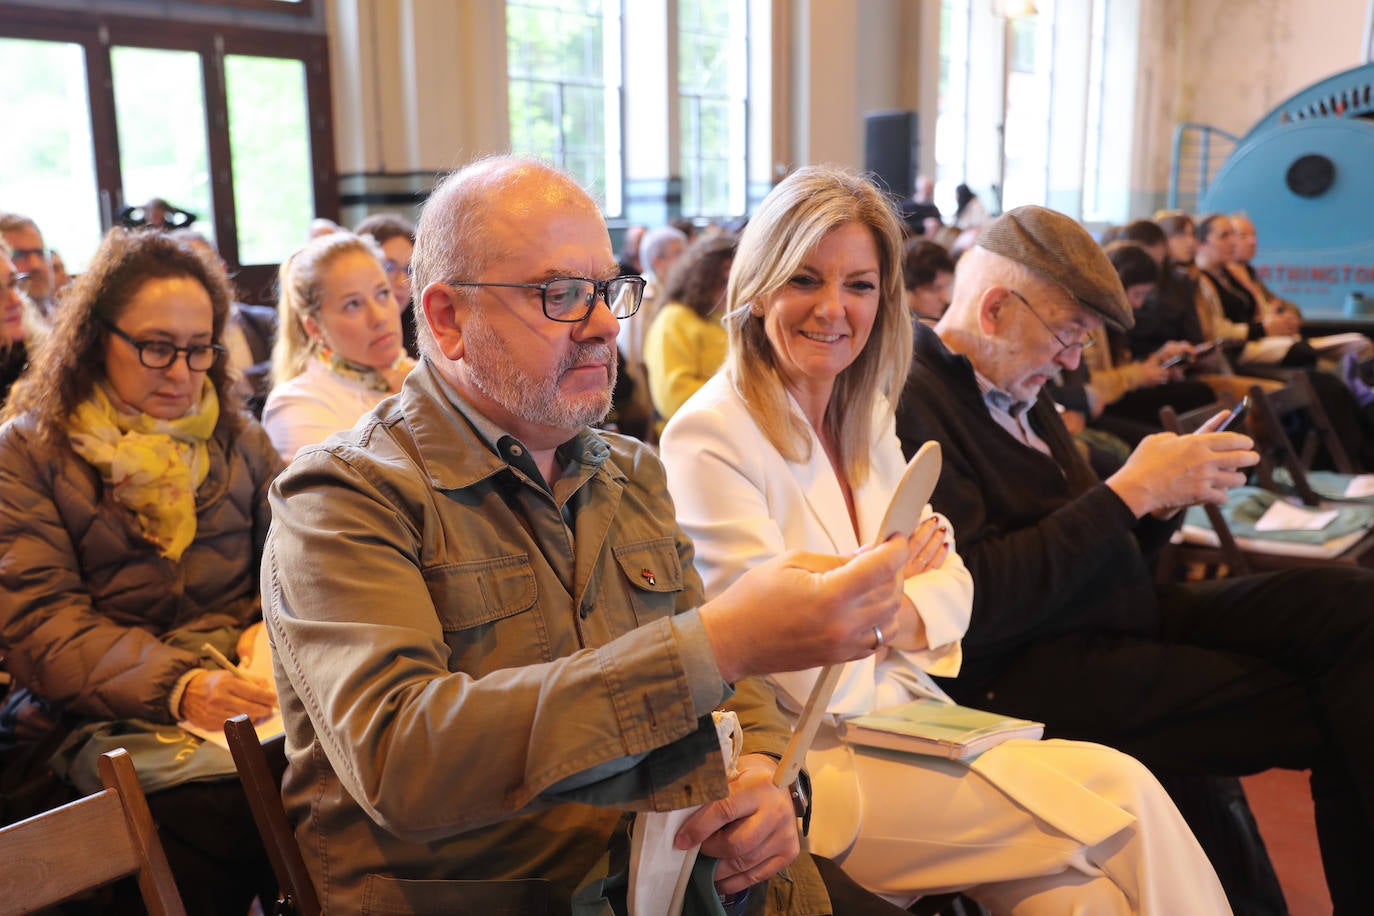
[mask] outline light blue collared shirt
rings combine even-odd
[[[1010,394],[999,389],[987,378],[975,370],[975,376],[980,392],[992,418],[1018,441],[1047,455],[1052,455],[1049,446],[1034,430],[1028,419],[1028,413],[1035,402],[1015,400]]]

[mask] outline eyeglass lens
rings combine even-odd
[[[590,314],[595,305],[597,293],[603,291],[609,308],[617,319],[629,317],[638,309],[643,291],[643,279],[635,276],[625,276],[598,283],[592,280],[577,278],[562,278],[549,282],[544,289],[544,311],[549,318],[562,321],[581,321]]]
[[[174,363],[179,353],[185,352],[188,368],[193,371],[206,371],[213,366],[219,355],[218,349],[210,345],[195,346],[187,348],[179,348],[169,343],[158,341],[144,341],[133,344],[138,350],[141,362],[145,367],[153,369],[166,369]]]

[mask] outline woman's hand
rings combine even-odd
[[[222,729],[225,720],[241,713],[256,721],[271,715],[277,702],[274,686],[263,679],[251,676],[241,677],[229,671],[204,671],[191,679],[187,685],[181,701],[181,718],[203,729],[210,730]]]
[[[922,521],[908,539],[908,559],[903,571],[903,578],[908,579],[941,567],[949,551],[948,531],[937,516],[931,515]],[[896,632],[885,633],[885,645],[893,649],[915,651],[928,648],[923,620],[909,597],[903,595],[900,609],[896,619]]]
[[[908,558],[903,569],[903,579],[910,578],[941,566],[948,554],[948,531],[941,523],[938,516],[932,515],[922,521],[908,539]]]
[[[1187,360],[1193,356],[1193,345],[1185,341],[1170,341],[1141,361],[1145,378],[1143,387],[1158,385],[1171,381],[1182,381]],[[1173,366],[1165,367],[1165,363],[1178,356],[1185,357],[1185,362]]]
[[[247,668],[252,667],[252,657],[259,631],[264,627],[263,621],[258,621],[243,630],[236,644],[236,654],[240,667]]]
[[[1298,336],[1301,331],[1301,317],[1295,312],[1286,308],[1274,309],[1274,311],[1262,319],[1262,324],[1265,330],[1266,336]]]

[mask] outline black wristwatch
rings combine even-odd
[[[796,817],[802,820],[801,832],[804,837],[808,834],[811,815],[811,788],[809,775],[803,770],[788,788],[794,811]]]

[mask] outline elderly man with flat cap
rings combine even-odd
[[[1116,272],[1093,240],[1073,219],[1030,205],[1012,210],[991,223],[958,265],[951,308],[933,329],[917,325],[914,362],[898,415],[898,431],[909,454],[928,438],[940,441],[946,462],[932,505],[951,519],[976,588],[961,674],[946,686],[959,702],[1044,721],[1050,735],[1107,743],[1164,772],[1243,775],[1273,767],[1310,768],[1324,866],[1337,913],[1363,911],[1368,905],[1366,866],[1374,853],[1374,572],[1317,567],[1207,582],[1155,585],[1151,554],[1169,538],[1178,509],[1198,503],[1220,503],[1258,459],[1247,436],[1212,431],[1215,419],[1194,436],[1156,435],[1144,439],[1119,471],[1102,483],[1084,463],[1042,387],[1057,371],[1077,366],[1090,333],[1104,323],[1128,329],[1133,317]]]

